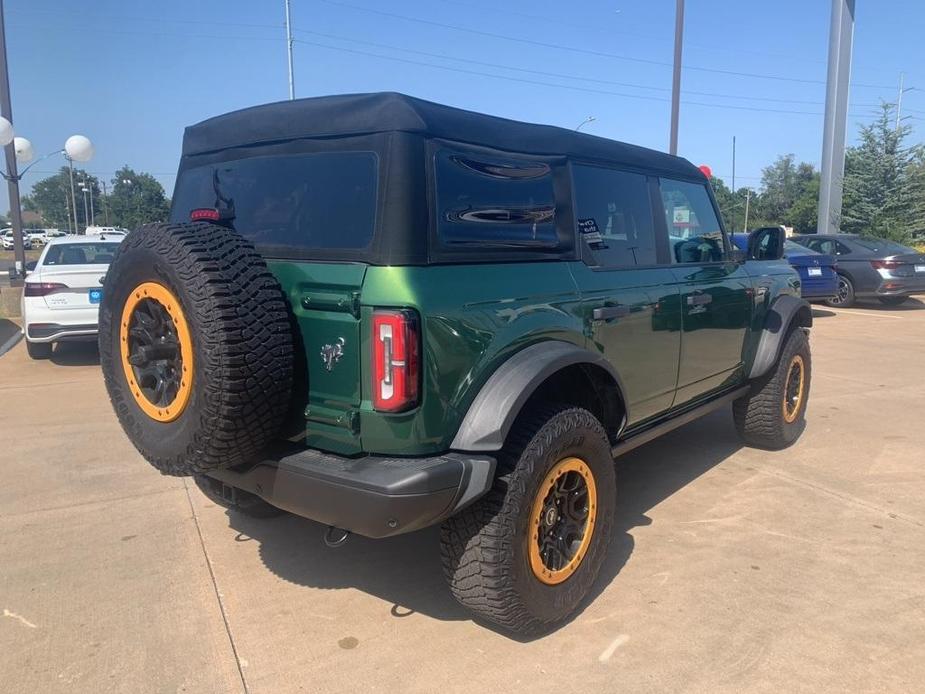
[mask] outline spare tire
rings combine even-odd
[[[189,475],[256,462],[264,448],[277,437],[289,408],[294,364],[292,328],[285,296],[263,259],[249,242],[230,229],[206,223],[146,225],[128,235],[122,242],[105,277],[99,322],[100,361],[108,393],[123,429],[140,453],[163,474]]]

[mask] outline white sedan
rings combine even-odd
[[[49,239],[33,271],[26,276],[22,301],[23,331],[25,336],[28,354],[36,360],[51,357],[53,342],[95,339],[98,331],[98,314],[105,274],[119,245],[119,240],[88,236],[67,236]]]

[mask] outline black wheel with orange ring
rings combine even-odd
[[[289,409],[294,356],[291,323],[283,292],[254,247],[231,229],[204,223],[147,225],[129,234],[122,242],[106,276],[101,304],[99,341],[101,364],[107,389],[119,419],[131,442],[154,467],[169,475],[190,475],[253,462],[277,435]]]
[[[444,523],[440,537],[444,572],[456,599],[480,617],[521,635],[535,635],[549,631],[573,617],[594,583],[610,543],[616,502],[615,467],[606,433],[594,414],[582,408],[565,405],[551,405],[530,410],[519,417],[499,461],[500,474],[492,490],[482,499]]]

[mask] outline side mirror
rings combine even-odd
[[[35,271],[37,265],[37,261],[30,261],[26,263],[25,267],[25,271],[27,274]]]
[[[786,236],[783,227],[764,227],[751,232],[748,237],[748,259],[765,261],[782,259],[784,255],[784,243]]]

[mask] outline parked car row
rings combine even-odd
[[[892,306],[900,305],[914,293],[925,293],[925,253],[892,241],[875,237],[852,234],[805,234],[795,236],[785,242],[785,257],[800,276],[802,297],[810,301],[822,301],[830,306],[844,308],[852,306],[858,298],[875,298],[885,305]],[[732,238],[737,247],[747,251],[748,234],[733,234]]]
[[[43,229],[32,228],[23,230],[24,250],[30,250],[43,247],[52,239],[61,238],[68,236],[67,232],[57,229]],[[116,227],[91,226],[86,227],[85,235],[114,238],[123,238],[128,232],[124,229]],[[8,227],[0,230],[0,244],[4,250],[14,250],[14,239],[12,227]]]

